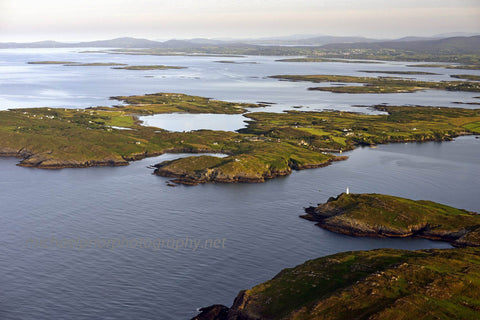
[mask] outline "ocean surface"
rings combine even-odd
[[[371,105],[384,103],[394,105],[423,105],[473,108],[475,106],[458,104],[453,102],[480,102],[475,93],[428,90],[411,93],[385,94],[344,94],[316,91],[307,91],[308,87],[322,85],[308,82],[291,82],[268,78],[269,76],[283,74],[329,74],[363,76],[390,76],[386,74],[375,74],[360,72],[358,70],[403,71],[427,71],[439,75],[407,75],[403,77],[429,81],[458,80],[450,77],[451,74],[480,74],[480,70],[460,70],[440,68],[413,68],[406,65],[416,64],[409,62],[361,63],[346,63],[334,62],[312,63],[279,62],[275,61],[286,57],[274,56],[216,57],[124,55],[99,53],[78,53],[89,49],[64,49],[0,49],[0,109],[43,106],[72,108],[120,104],[115,100],[109,100],[109,97],[162,92],[177,92],[230,101],[254,103],[260,101],[277,103],[265,111],[281,111],[296,106],[304,106],[304,110],[316,110],[331,109],[361,111],[365,108],[354,108],[358,105]],[[103,62],[123,63],[131,65],[166,65],[187,67],[187,69],[138,71],[113,69],[108,66],[75,66],[28,64],[33,61],[68,61],[84,63]],[[225,60],[239,63],[218,63]],[[253,64],[240,62],[257,62]]]
[[[216,303],[230,305],[239,290],[246,289],[271,278],[281,270],[321,256],[349,250],[366,250],[376,248],[449,248],[450,244],[419,239],[382,239],[356,238],[328,232],[299,217],[305,207],[323,202],[348,188],[355,193],[381,193],[417,199],[430,200],[480,213],[480,139],[470,136],[458,138],[454,141],[381,145],[377,148],[361,148],[345,153],[349,159],[324,168],[304,170],[260,184],[215,184],[169,187],[167,178],[153,175],[151,165],[185,155],[168,154],[135,162],[125,167],[48,170],[17,167],[18,159],[0,157],[0,315],[1,319],[188,319],[194,316],[197,308]],[[425,91],[413,94],[375,95],[344,95],[306,91],[309,84],[265,79],[266,75],[292,73],[356,74],[357,70],[413,70],[404,63],[366,64],[328,63],[312,64],[275,62],[279,57],[220,58],[216,57],[163,57],[86,54],[67,49],[23,50],[0,50],[0,108],[43,106],[82,107],[118,103],[107,99],[113,95],[139,94],[168,91],[194,94],[232,101],[258,102],[265,101],[277,103],[270,108],[278,112],[295,105],[310,106],[302,110],[333,108],[352,111],[357,104],[393,103],[454,106],[453,101],[478,101],[472,94]],[[27,65],[26,61],[59,60],[85,62],[123,62],[135,65],[160,64],[189,66],[183,70],[145,71],[114,70],[107,67],[66,67],[54,65]],[[188,121],[198,123],[202,121],[185,118],[171,125],[170,130],[192,130]],[[421,76],[435,80],[447,80],[450,70],[434,68],[427,71],[443,73],[439,76]],[[205,118],[200,126],[208,128],[218,123],[217,117]],[[258,64],[222,64],[216,60],[242,60]],[[240,124],[231,123],[226,130],[233,130]]]

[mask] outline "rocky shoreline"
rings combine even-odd
[[[318,168],[327,166],[333,163],[333,162],[346,160],[349,157],[343,156],[338,156],[320,163],[300,165],[296,163],[289,163],[287,168],[283,170],[266,170],[260,174],[236,173],[229,174],[221,171],[215,168],[211,169],[206,169],[196,172],[190,172],[182,169],[169,167],[168,165],[175,161],[166,161],[154,166],[156,168],[154,174],[165,177],[174,178],[171,182],[178,184],[189,185],[195,185],[207,183],[260,183],[273,178],[290,175],[295,170],[301,170],[313,168]]]
[[[16,150],[11,148],[0,148],[0,157],[14,157],[22,160],[17,165],[22,167],[26,167],[44,169],[84,168],[102,166],[110,166],[114,167],[119,166],[126,166],[130,164],[130,162],[144,159],[150,157],[154,157],[169,153],[216,153],[219,151],[208,149],[194,150],[190,148],[170,148],[160,152],[145,152],[133,154],[119,158],[80,161],[74,160],[57,160],[42,156],[42,153],[33,153],[25,149]]]
[[[306,214],[300,217],[316,222],[319,227],[334,232],[352,236],[369,237],[381,237],[402,238],[414,237],[448,242],[457,247],[472,246],[480,246],[480,215],[475,213],[444,206],[439,210],[438,216],[428,216],[437,209],[437,205],[429,202],[412,200],[408,203],[404,203],[404,199],[396,197],[372,194],[363,194],[357,195],[343,193],[335,198],[330,198],[327,202],[316,207],[309,207],[305,209]],[[453,212],[450,217],[444,210]],[[449,225],[454,219],[458,220],[453,225]],[[413,211],[406,211],[413,207]],[[425,210],[426,214],[420,210]]]
[[[140,114],[155,114],[181,111],[185,112],[200,113],[208,111],[226,114],[244,112],[241,107],[252,106],[181,94],[159,93],[139,96],[115,97],[131,104],[114,108],[100,107],[84,109],[46,108],[14,109],[1,112],[0,125],[7,128],[0,132],[0,156],[13,156],[21,159],[19,166],[47,169],[82,168],[97,166],[126,166],[130,162],[169,152],[203,153],[207,152],[228,154],[225,158],[203,156],[199,157],[189,157],[163,162],[154,166],[154,174],[174,179],[173,183],[192,185],[207,183],[257,183],[291,174],[295,170],[323,167],[347,158],[334,155],[364,145],[370,146],[395,142],[451,141],[456,136],[480,133],[480,109],[386,106],[374,106],[377,110],[385,112],[381,115],[368,115],[337,111],[308,112],[292,111],[281,113],[255,112],[246,114],[249,119],[247,128],[234,132],[203,130],[188,132],[171,132],[153,127],[140,126],[136,117]]]
[[[199,309],[200,313],[190,320],[279,320],[283,319],[302,320],[331,319],[392,319],[392,315],[405,315],[401,319],[432,317],[440,319],[446,318],[444,314],[453,314],[460,319],[479,318],[480,309],[465,301],[472,299],[478,302],[478,283],[474,284],[471,279],[479,277],[480,214],[424,200],[419,201],[379,194],[355,194],[343,193],[316,207],[305,208],[307,214],[300,217],[319,223],[320,227],[339,233],[355,236],[386,237],[416,237],[446,241],[459,248],[410,251],[406,250],[383,249],[345,252],[308,261],[293,268],[284,269],[273,278],[248,290],[239,291],[231,307],[215,305]]]
[[[306,320],[329,319],[345,320],[356,319],[431,319],[478,319],[480,312],[477,303],[478,299],[480,272],[479,248],[462,248],[460,249],[441,249],[410,251],[406,250],[384,249],[344,252],[308,261],[295,267],[284,269],[273,278],[250,289],[240,291],[230,308],[222,305],[214,305],[199,309],[201,313],[190,320]]]

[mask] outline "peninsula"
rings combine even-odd
[[[384,320],[397,319],[478,319],[480,315],[480,248],[462,248],[457,249],[406,251],[407,250],[384,249],[340,253],[308,261],[293,268],[284,269],[273,278],[248,290],[240,291],[230,308],[220,305],[215,305],[200,309],[201,313],[191,320],[310,320],[329,319],[333,320],[372,319]]]
[[[344,194],[330,198],[327,203],[306,209],[305,219],[318,221],[319,226],[333,231],[356,236],[391,237],[419,237],[446,241],[463,248],[453,249],[412,251],[388,249],[339,253],[306,262],[296,267],[283,270],[272,279],[247,290],[240,291],[230,308],[222,305],[215,305],[200,309],[201,313],[191,320],[265,320],[370,319],[420,319],[424,318],[443,319],[477,319],[480,315],[479,301],[480,283],[480,215],[429,201],[418,201],[380,194]]]
[[[347,157],[331,154],[353,149],[359,145],[373,145],[381,143],[417,141],[441,141],[450,140],[456,136],[480,133],[480,109],[421,107],[398,107],[376,106],[376,110],[385,113],[380,115],[369,115],[335,111],[315,112],[290,111],[285,113],[247,112],[250,108],[257,108],[265,105],[226,102],[201,97],[170,93],[160,93],[138,96],[121,96],[112,98],[125,101],[126,105],[80,109],[48,108],[14,109],[0,112],[0,156],[14,156],[20,158],[20,166],[55,169],[68,167],[115,166],[128,165],[128,162],[169,152],[183,152],[200,153],[207,152],[228,154],[225,158],[207,156],[189,157],[161,163],[155,166],[154,174],[174,178],[176,183],[189,184],[220,182],[261,182],[274,177],[288,175],[294,170],[322,167]],[[170,132],[159,128],[142,126],[138,119],[138,115],[150,115],[173,112],[243,114],[250,119],[247,128],[234,132],[203,130],[188,132]]]
[[[309,220],[316,221],[318,226],[334,232],[356,236],[385,237],[417,237],[435,240],[440,240],[449,242],[456,246],[480,246],[480,215],[475,213],[428,201],[418,201],[386,195],[376,194],[349,194],[343,193],[337,197],[330,198],[326,203],[304,209],[307,214],[301,217]]]
[[[327,91],[337,93],[398,93],[413,92],[428,89],[432,89],[454,91],[459,91],[480,92],[480,83],[468,81],[444,81],[438,82],[403,79],[392,77],[363,77],[351,76],[329,75],[275,75],[270,78],[292,81],[306,81],[316,83],[357,83],[365,84],[360,86],[330,86],[314,87],[308,88],[308,90]]]
[[[27,64],[40,65],[57,65],[70,66],[68,67],[75,66],[110,66],[114,69],[137,70],[156,70],[179,69],[185,69],[186,67],[175,66],[159,65],[130,66],[126,64],[122,63],[115,63],[111,62],[105,63],[98,62],[90,63],[83,63],[68,61],[31,61]]]

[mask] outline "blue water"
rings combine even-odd
[[[18,159],[0,157],[0,319],[188,319],[196,314],[196,308],[216,303],[230,305],[238,292],[269,279],[285,267],[291,267],[313,258],[348,250],[363,250],[383,247],[408,249],[431,248],[449,248],[449,244],[419,239],[382,239],[356,238],[335,234],[316,227],[314,223],[298,218],[304,207],[323,202],[349,188],[352,193],[376,192],[418,199],[425,199],[480,212],[479,184],[480,180],[480,138],[462,137],[453,142],[382,145],[375,149],[362,148],[346,153],[351,158],[324,168],[305,170],[261,184],[216,184],[170,187],[167,179],[153,175],[151,165],[184,155],[166,155],[142,160],[125,167],[49,170],[17,167]],[[306,64],[274,62],[278,57],[247,57],[234,59],[259,62],[256,64],[221,64],[214,61],[234,58],[202,57],[154,57],[78,53],[69,49],[36,49],[32,50],[0,50],[0,108],[44,106],[80,107],[113,104],[109,96],[171,91],[200,95],[230,101],[251,102],[264,101],[277,103],[265,110],[279,111],[297,105],[304,105],[303,110],[334,108],[341,110],[364,110],[353,105],[378,103],[439,105],[448,106],[454,101],[475,101],[472,94],[428,91],[411,94],[376,95],[347,95],[307,91],[308,83],[283,82],[264,77],[271,74],[294,73],[356,74],[358,70],[372,69],[409,70],[402,62],[365,65],[337,63]],[[144,71],[113,70],[108,67],[71,67],[25,64],[35,60],[63,60],[83,62],[123,62],[137,65],[160,64],[188,66],[188,69]],[[165,115],[167,121],[157,125],[174,130],[189,130],[218,124],[218,117],[204,115],[191,126],[192,118],[188,115]],[[437,80],[448,79],[450,69],[433,69],[442,76],[428,76]],[[222,121],[228,131],[238,128],[241,115],[234,122]],[[190,243],[202,244],[195,249]]]
[[[480,139],[462,137],[453,142],[381,145],[377,149],[361,148],[348,153],[351,159],[323,168],[295,172],[289,177],[275,179],[262,184],[211,184],[192,187],[168,187],[166,178],[155,176],[148,166],[176,156],[166,155],[135,162],[126,167],[108,167],[81,169],[45,170],[17,167],[18,159],[0,159],[1,218],[0,231],[0,269],[2,288],[0,292],[0,318],[9,319],[186,319],[195,315],[195,308],[216,303],[231,304],[237,292],[271,278],[283,268],[297,265],[308,259],[348,250],[360,250],[384,247],[410,249],[451,247],[446,243],[417,239],[383,239],[355,238],[336,234],[320,229],[311,222],[299,218],[303,207],[316,204],[340,193],[348,186],[352,192],[377,192],[418,199],[426,199],[470,210],[480,211],[478,192],[480,177]],[[176,240],[189,238],[203,241],[225,239],[224,246],[201,248],[195,251],[190,248],[165,248],[100,247],[94,243],[90,248],[72,248],[56,245],[34,248],[28,247],[28,241],[34,239],[52,239],[59,242],[68,239],[117,239]]]
[[[410,68],[408,62],[387,62],[383,64],[366,64],[332,62],[324,63],[291,63],[274,61],[285,57],[269,57],[249,56],[241,58],[166,56],[145,56],[96,53],[77,53],[88,49],[2,49],[0,53],[0,109],[23,107],[40,107],[45,106],[74,108],[116,104],[120,102],[107,99],[112,96],[165,92],[176,92],[196,95],[236,102],[251,102],[264,101],[277,103],[267,111],[281,111],[296,106],[304,106],[304,110],[321,110],[327,108],[342,110],[365,111],[352,106],[359,105],[369,105],[385,103],[393,105],[420,105],[462,107],[472,108],[472,105],[459,105],[452,102],[478,102],[475,93],[429,90],[405,94],[337,94],[328,92],[308,91],[307,87],[319,86],[308,82],[290,82],[267,78],[269,76],[279,74],[336,74],[341,75],[376,76],[376,74],[367,74],[357,71],[361,70],[426,71],[438,73],[441,75],[422,75],[405,77],[431,81],[452,80],[450,74],[468,73],[480,75],[480,70],[461,70],[438,68]],[[162,64],[187,67],[187,69],[171,70],[149,70],[145,71],[119,70],[106,66],[98,67],[71,67],[60,65],[31,65],[26,62],[45,60],[85,62],[110,62],[140,65]],[[227,64],[214,62],[219,60],[254,61],[258,64]]]

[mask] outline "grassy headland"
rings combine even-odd
[[[379,61],[359,60],[339,59],[325,58],[306,57],[302,58],[295,58],[279,59],[274,61],[281,62],[330,62],[349,63],[355,63],[376,64],[383,64],[384,62]]]
[[[237,104],[178,94],[158,94],[145,96],[124,97],[127,101],[138,104],[113,108],[102,107],[85,109],[58,109],[48,108],[18,109],[0,112],[0,155],[22,157],[20,165],[43,168],[83,167],[103,165],[126,165],[130,161],[167,152],[223,152],[232,156],[220,159],[215,157],[185,158],[182,163],[191,174],[187,176],[178,176],[184,183],[213,182],[217,181],[232,182],[241,181],[260,182],[279,175],[287,175],[294,169],[324,166],[337,157],[331,155],[327,155],[285,142],[262,139],[251,135],[228,132],[204,130],[183,133],[166,131],[151,127],[144,127],[138,124],[135,115],[161,113],[179,111],[205,112],[211,109],[217,113],[240,113],[245,111],[239,106],[252,107],[256,105]],[[164,172],[171,172],[178,161],[164,167]],[[114,130],[112,126],[126,127],[133,130]]]
[[[83,63],[68,61],[32,61],[27,64],[57,64],[65,66],[112,66],[112,69],[140,70],[156,70],[179,69],[183,69],[186,67],[175,66],[157,65],[135,66],[129,66],[123,63],[115,63],[111,62],[103,63],[99,62],[91,63]]]
[[[376,110],[388,113],[383,115],[368,115],[337,111],[312,112],[290,111],[283,113],[270,113],[260,112],[250,113],[245,116],[255,121],[248,123],[247,128],[238,130],[242,133],[247,133],[272,139],[280,139],[289,141],[293,144],[302,145],[313,150],[324,151],[350,150],[357,145],[371,145],[395,142],[424,141],[435,141],[450,140],[454,136],[471,133],[480,133],[480,109],[441,108],[435,107],[411,107],[375,106]]]
[[[404,250],[384,249],[340,253],[308,261],[296,267],[283,270],[272,279],[248,290],[240,291],[231,308],[217,306],[217,318],[207,318],[205,313],[193,318],[197,320],[210,319],[224,320],[229,319],[258,320],[258,319],[273,320],[288,319],[292,320],[345,319],[474,319],[480,318],[480,248],[464,248],[458,249],[408,251]]]
[[[408,141],[449,140],[458,135],[480,133],[480,110],[453,108],[411,107],[377,107],[378,110],[388,112],[384,115],[366,115],[342,112],[309,112],[267,113],[261,112],[246,114],[252,121],[240,133],[204,130],[189,132],[170,132],[156,128],[140,126],[136,116],[142,115],[173,112],[212,113],[244,113],[244,108],[262,105],[238,104],[179,94],[167,93],[115,98],[124,100],[128,105],[110,108],[102,107],[83,109],[40,108],[0,111],[0,156],[17,156],[22,159],[19,165],[46,168],[83,167],[102,165],[126,165],[130,161],[167,152],[217,152],[229,154],[225,159],[205,156],[179,159],[158,164],[155,173],[162,176],[174,177],[178,183],[191,184],[211,182],[261,182],[274,177],[290,174],[293,170],[319,167],[327,165],[333,161],[346,159],[327,153],[353,149],[357,145]],[[132,130],[119,130],[111,127],[125,127]]]
[[[273,113],[257,112],[244,115],[252,120],[246,128],[239,130],[240,133],[253,135],[242,140],[254,143],[249,146],[251,152],[248,156],[238,155],[234,158],[211,159],[205,158],[187,158],[170,161],[157,165],[156,174],[178,178],[178,182],[190,184],[209,182],[261,181],[279,175],[287,175],[294,169],[312,168],[326,165],[336,158],[329,158],[328,153],[350,150],[359,145],[373,145],[382,143],[416,141],[436,141],[451,140],[454,136],[472,133],[480,133],[480,110],[426,107],[393,107],[377,106],[378,110],[387,112],[387,115],[366,115],[344,112],[310,112],[290,111],[286,113]],[[270,157],[270,154],[275,154],[275,159]]]
[[[426,89],[434,89],[454,91],[461,91],[480,92],[480,84],[475,82],[461,81],[447,81],[435,82],[411,80],[386,77],[362,77],[350,76],[328,75],[275,75],[270,78],[292,81],[307,81],[317,83],[362,83],[365,85],[359,86],[323,87],[315,87],[309,88],[309,90],[328,91],[338,93],[390,93],[413,92]]]
[[[475,70],[479,70],[480,68],[480,64],[478,65],[455,65],[435,64],[417,64],[415,65],[407,65],[407,67],[426,67],[437,68],[456,69]]]
[[[358,72],[371,73],[393,74],[396,75],[440,75],[437,73],[426,72],[418,71],[385,71],[367,70],[358,70]]]
[[[451,77],[455,78],[464,79],[472,81],[480,81],[480,75],[462,74],[458,75],[451,75]]]
[[[115,106],[116,110],[134,114],[150,115],[154,114],[179,112],[184,113],[203,113],[226,114],[241,114],[247,112],[246,108],[264,107],[264,104],[234,103],[196,96],[192,96],[183,94],[171,93],[158,93],[133,96],[121,96],[111,97],[111,99],[120,100],[125,102],[128,106]],[[96,110],[111,110],[111,108],[105,108],[97,107]]]
[[[480,246],[480,214],[466,211],[429,201],[418,201],[386,195],[376,194],[348,194],[344,193],[335,198],[330,198],[327,202],[316,207],[310,207],[306,209],[307,214],[301,217],[311,220],[317,221],[319,226],[335,232],[358,236],[385,237],[419,237],[436,240],[441,240],[451,242],[457,246]]]

